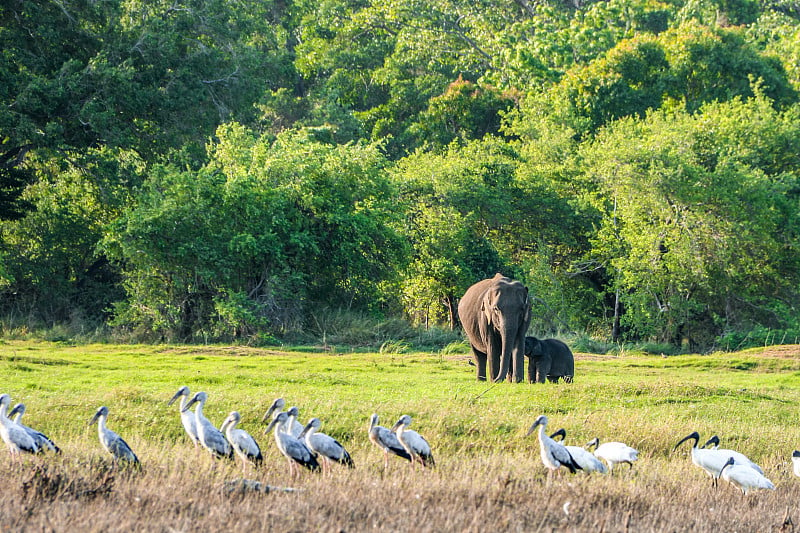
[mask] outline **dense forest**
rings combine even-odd
[[[453,327],[455,302],[473,282],[500,272],[525,282],[534,298],[533,332],[543,335],[567,331],[620,342],[646,340],[705,348],[799,338],[800,325],[800,4],[793,0],[56,0],[7,0],[0,7],[0,318],[6,324],[101,324],[139,340],[268,342],[308,327],[325,310],[343,310],[430,326]]]

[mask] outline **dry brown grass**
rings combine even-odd
[[[521,444],[517,452],[484,453],[468,457],[437,457],[440,466],[433,470],[409,469],[406,463],[394,459],[384,472],[382,454],[365,444],[352,450],[357,469],[337,468],[329,478],[306,472],[295,482],[289,478],[284,458],[278,456],[271,438],[260,438],[266,453],[265,466],[247,476],[268,485],[297,488],[297,493],[224,492],[224,482],[241,477],[240,464],[215,463],[205,452],[184,444],[158,447],[145,445],[140,456],[146,466],[141,472],[112,469],[103,457],[68,444],[62,457],[27,457],[19,464],[3,453],[0,463],[0,531],[207,531],[223,529],[242,531],[353,531],[376,530],[421,531],[485,531],[489,529],[500,531],[792,531],[789,521],[800,525],[800,486],[785,464],[771,465],[771,476],[778,490],[745,496],[723,482],[713,491],[707,476],[691,465],[687,456],[644,457],[631,472],[626,468],[613,476],[561,475],[549,480],[538,458],[538,445],[534,438]]]

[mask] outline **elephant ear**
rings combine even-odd
[[[524,308],[525,308],[524,323],[529,323],[531,318],[531,307],[528,289],[529,288],[525,287],[525,291]]]
[[[491,310],[491,306],[487,305],[487,301],[483,301],[481,304],[481,310],[485,317],[488,325],[490,326],[492,325]]]

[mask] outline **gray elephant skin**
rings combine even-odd
[[[521,382],[524,378],[524,349],[525,337],[531,318],[531,307],[528,295],[528,289],[521,282],[513,280],[498,273],[492,278],[480,281],[468,288],[458,305],[459,318],[469,341],[477,369],[477,380],[484,381],[487,377],[487,360],[489,365],[490,378],[496,382],[502,381],[508,376],[512,381]]]
[[[560,377],[567,383],[572,383],[574,375],[574,357],[569,347],[562,341],[555,339],[539,339],[529,336],[525,338],[525,356],[529,358],[528,367],[528,382],[544,383],[546,378],[552,382],[557,382]]]

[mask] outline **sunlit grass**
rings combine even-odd
[[[217,464],[203,450],[195,451],[182,432],[176,407],[165,404],[181,384],[210,394],[205,414],[217,424],[233,409],[242,413],[242,427],[255,435],[267,457],[264,469],[249,474],[270,485],[295,485],[328,500],[313,503],[310,496],[270,495],[312,513],[327,513],[333,522],[311,521],[310,529],[329,529],[332,522],[346,529],[367,529],[382,520],[403,527],[396,515],[404,510],[427,525],[419,529],[478,529],[468,518],[411,510],[418,500],[455,509],[465,505],[484,518],[505,508],[510,515],[499,529],[535,528],[541,522],[549,527],[599,528],[604,519],[609,530],[620,530],[629,519],[648,529],[674,529],[677,525],[662,513],[665,504],[686,518],[695,499],[708,498],[707,479],[688,462],[688,447],[672,454],[674,443],[695,429],[705,438],[719,433],[723,446],[740,450],[761,464],[779,489],[756,497],[767,516],[754,512],[751,523],[772,524],[781,518],[773,516],[799,493],[788,462],[793,449],[800,448],[797,405],[800,400],[800,352],[774,355],[764,350],[727,354],[663,356],[628,353],[621,356],[578,354],[574,384],[519,385],[478,383],[465,353],[343,353],[269,350],[227,346],[73,346],[49,343],[0,341],[0,390],[27,404],[26,423],[47,432],[65,451],[62,457],[28,458],[21,468],[3,454],[1,475],[20,491],[33,464],[42,464],[71,479],[96,479],[96,466],[107,461],[89,419],[100,404],[110,407],[109,426],[127,439],[145,465],[144,473],[127,481],[117,476],[112,497],[98,497],[91,505],[111,505],[123,518],[106,526],[148,524],[157,530],[177,515],[177,528],[189,527],[198,499],[185,490],[192,486],[213,504],[204,519],[217,526],[247,522],[284,529],[306,529],[294,515],[265,515],[256,502],[246,501],[235,517],[213,506],[227,504],[217,489],[224,481],[241,475],[240,465]],[[358,465],[354,472],[338,470],[333,481],[307,475],[291,481],[285,464],[259,419],[278,395],[300,408],[302,422],[315,415],[323,421],[322,430],[344,443]],[[641,458],[634,471],[615,478],[564,477],[548,483],[538,457],[537,440],[524,434],[539,413],[549,416],[552,430],[566,427],[568,444],[581,445],[596,436],[603,440],[621,440],[641,450]],[[374,411],[388,427],[404,412],[415,418],[412,426],[430,441],[439,466],[433,473],[411,472],[398,460],[384,473],[382,456],[367,440],[368,419]],[[574,512],[569,518],[547,496],[549,490],[571,500]],[[44,506],[57,515],[72,505],[69,495]],[[0,515],[22,516],[19,505],[3,499]],[[737,494],[727,485],[712,497],[728,505]],[[335,487],[346,487],[347,496],[365,501],[343,501]],[[132,491],[141,493],[150,503],[131,503]],[[586,501],[595,502],[599,514],[590,516]],[[397,491],[408,502],[384,495],[387,490]],[[631,517],[614,514],[615,505],[627,510]],[[158,495],[180,510],[168,511]],[[348,523],[346,508],[360,521]],[[704,510],[719,522],[720,512]],[[529,509],[532,501],[546,512]],[[526,500],[517,491],[531,492]]]

